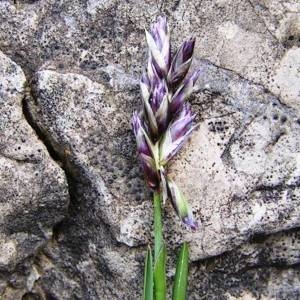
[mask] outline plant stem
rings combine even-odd
[[[153,274],[154,284],[154,290],[155,300],[166,300],[166,247],[163,240],[162,226],[161,205],[161,197],[162,199],[161,193],[155,191],[153,196],[154,208],[154,243],[155,241],[154,250],[154,270]]]
[[[162,224],[161,209],[161,195],[160,193],[155,191],[153,195],[154,209],[154,240],[155,244],[154,251],[154,261],[156,261],[160,251],[163,244]]]

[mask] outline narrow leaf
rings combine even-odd
[[[165,300],[166,298],[166,246],[163,244],[156,259],[154,269],[154,282],[155,300]]]
[[[172,300],[184,300],[186,299],[186,295],[188,276],[189,251],[189,250],[188,246],[186,242],[184,242],[181,248],[177,261],[176,271],[174,284],[173,289],[173,293]]]
[[[153,300],[153,265],[151,249],[152,248],[148,247],[147,253],[145,261],[144,278],[144,293],[143,300]]]

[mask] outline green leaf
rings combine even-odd
[[[166,298],[166,246],[163,244],[158,254],[157,258],[155,262],[154,271],[154,282],[155,300],[165,300]]]
[[[188,278],[188,272],[189,254],[189,250],[188,246],[186,242],[184,242],[181,248],[177,261],[176,271],[174,284],[173,289],[173,293],[172,300],[185,300],[186,298],[186,294]]]
[[[153,300],[153,265],[151,248],[149,246],[147,252],[147,253],[145,261],[144,276],[144,294],[143,299],[146,300]]]

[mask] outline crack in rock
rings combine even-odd
[[[22,69],[0,51],[0,72],[1,76],[0,97],[1,106],[0,111],[1,118],[0,125],[0,172],[1,176],[0,185],[0,235],[1,239],[0,246],[0,294],[5,299],[14,299],[25,285],[26,272],[31,268],[32,258],[46,245],[52,234],[52,227],[65,217],[68,204],[67,184],[63,173],[49,156],[45,147],[37,138],[34,132],[27,122],[22,111],[22,101],[25,91],[26,79]],[[18,278],[18,282],[14,284],[14,278]]]

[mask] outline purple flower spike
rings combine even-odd
[[[195,231],[197,230],[199,226],[198,227],[198,222],[194,220],[192,213],[191,212],[188,216],[182,219],[183,223],[187,225],[191,230]]]
[[[150,99],[150,103],[152,110],[156,113],[161,105],[161,104],[166,96],[167,96],[168,92],[166,84],[164,80],[162,80],[158,82],[158,83],[154,88],[152,98]]]
[[[190,67],[192,59],[195,42],[195,38],[190,38],[190,39],[184,42],[180,47],[174,57],[171,64],[170,69],[167,76],[168,82],[173,89],[174,89],[179,85],[186,75]]]
[[[169,120],[169,110],[168,89],[165,80],[160,80],[154,88],[151,95],[148,99],[148,101],[144,101],[144,109],[146,118],[150,129],[152,140],[157,140],[160,135],[164,132],[168,126]]]
[[[188,203],[186,199],[174,181],[168,179],[167,183],[168,185],[168,189],[171,197],[172,203],[178,215],[181,219],[190,229],[195,230],[198,228],[198,223],[194,219],[193,214]]]
[[[157,170],[155,161],[153,153],[154,153],[153,146],[142,125],[142,122],[137,112],[134,112],[132,119],[132,124],[134,133],[136,138],[138,153],[144,173],[146,181],[150,188],[155,189],[159,188],[159,175]]]
[[[185,104],[177,119],[171,126],[170,128],[172,139],[172,140],[176,140],[184,136],[189,131],[192,126],[193,121],[196,115],[192,115],[190,105],[186,104]]]
[[[188,104],[185,104],[177,118],[168,128],[160,145],[160,164],[165,165],[169,160],[173,158],[176,154],[182,147],[187,140],[190,135],[195,127],[193,127],[193,122],[196,115],[192,115],[190,107]]]
[[[174,114],[181,110],[184,104],[186,99],[191,95],[194,89],[195,84],[199,76],[201,71],[199,70],[195,72],[194,72],[189,78],[185,80],[184,84],[181,85],[177,90],[173,96],[170,105],[170,110],[172,114]]]
[[[151,62],[160,78],[167,75],[169,69],[170,61],[170,39],[168,25],[165,17],[158,17],[157,22],[152,25],[150,33],[146,30],[146,38],[149,48],[151,55]]]
[[[154,89],[152,99],[150,100],[150,104],[155,114],[156,119],[158,127],[158,135],[161,135],[166,129],[168,125],[169,117],[169,106],[168,93],[168,89],[165,81],[163,80],[158,83]]]
[[[186,100],[194,90],[195,85],[200,73],[198,70],[190,76],[186,78],[188,72],[191,64],[195,42],[195,38],[190,38],[183,43],[171,60],[171,55],[169,29],[165,17],[158,17],[156,22],[152,25],[149,31],[146,30],[146,40],[149,47],[149,54],[146,69],[143,74],[140,81],[140,85],[143,102],[143,110],[141,114],[135,112],[132,118],[132,124],[137,143],[138,153],[147,184],[155,191],[161,194],[163,199],[163,203],[171,196],[173,204],[182,221],[194,231],[197,227],[197,223],[194,219],[187,202],[175,184],[167,178],[167,169],[168,163],[182,147],[185,143],[194,129],[194,124],[195,115],[192,114],[190,106],[186,104]]]
[[[142,122],[137,112],[136,111],[133,115],[132,120],[132,124],[134,133],[136,138],[138,151],[139,154],[142,153],[146,155],[151,156],[151,150],[149,145],[145,137],[145,132],[142,125]]]
[[[150,81],[147,74],[145,73],[143,73],[143,74],[140,81],[140,86],[142,97],[144,101],[148,101],[150,96],[151,90],[151,86]]]

